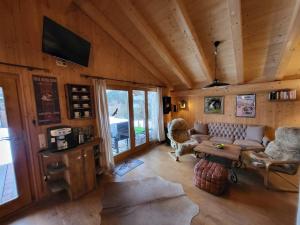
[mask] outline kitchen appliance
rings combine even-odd
[[[71,127],[63,126],[60,126],[56,127],[51,127],[47,129],[48,137],[48,146],[50,149],[57,150],[62,150],[70,148],[75,146],[75,144],[73,132]]]

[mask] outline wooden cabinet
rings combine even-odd
[[[94,140],[94,141],[80,145],[74,148],[62,151],[54,151],[47,149],[40,151],[40,159],[41,171],[44,178],[44,187],[48,187],[49,193],[55,193],[60,191],[67,190],[71,199],[76,199],[88,192],[92,191],[96,186],[96,174],[101,174],[100,154],[99,143],[99,139]]]
[[[93,190],[96,184],[95,173],[95,167],[94,152],[92,147],[90,147],[83,150],[84,164],[84,170],[86,185],[86,191],[90,191]]]
[[[76,149],[64,155],[64,161],[67,167],[66,175],[66,180],[69,185],[69,195],[71,199],[75,199],[92,190],[95,188],[96,180],[94,155],[93,152],[93,146],[88,146],[90,147],[80,148]]]

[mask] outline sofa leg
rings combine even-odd
[[[176,161],[178,162],[179,161],[179,157],[177,155],[176,157]]]
[[[264,177],[264,185],[266,189],[269,189],[269,165],[266,165]]]

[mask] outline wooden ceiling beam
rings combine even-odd
[[[165,84],[168,88],[173,89],[171,82],[167,80],[165,76],[158,71],[151,63],[133,44],[119,31],[114,26],[92,2],[88,0],[72,0],[78,8],[98,25],[107,33],[119,44],[131,55],[157,79]]]
[[[234,57],[236,72],[237,79],[237,83],[240,84],[244,82],[244,71],[243,50],[243,46],[242,25],[241,3],[241,1],[240,0],[227,0],[228,5],[231,28],[232,39],[234,52]]]
[[[153,30],[149,25],[143,16],[137,11],[135,7],[130,0],[118,0],[116,1],[120,7],[130,20],[141,33],[145,38],[162,58],[165,62],[166,64],[170,66],[172,70],[177,76],[188,88],[192,88],[192,83],[188,76],[187,76],[171,54],[163,43]]]
[[[295,0],[295,5],[292,10],[293,10],[292,13],[288,28],[287,34],[285,38],[285,40],[282,45],[281,54],[280,54],[275,75],[275,80],[280,80],[286,75],[285,72],[288,65],[290,61],[290,59],[297,43],[298,38],[300,37],[300,0]]]
[[[193,45],[195,50],[196,56],[199,64],[206,78],[206,81],[211,82],[213,79],[213,72],[209,65],[207,60],[206,60],[204,51],[194,26],[192,23],[188,13],[184,4],[181,0],[175,0],[175,3],[176,13],[179,19],[180,23],[180,24],[183,28],[187,36],[187,37]]]

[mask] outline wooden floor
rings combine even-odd
[[[298,194],[276,192],[265,190],[262,184],[263,181],[261,176],[249,170],[242,170],[238,172],[239,180],[239,184],[231,185],[228,192],[223,197],[217,197],[202,191],[193,186],[193,167],[196,163],[196,159],[189,155],[182,157],[179,163],[172,160],[168,153],[169,147],[162,145],[138,157],[138,158],[146,162],[122,177],[111,177],[107,176],[103,178],[99,188],[95,191],[87,195],[76,201],[68,201],[65,195],[59,195],[32,208],[27,210],[5,224],[16,225],[82,225],[100,225],[100,218],[99,214],[103,183],[109,180],[115,180],[119,181],[126,180],[137,179],[142,177],[159,176],[172,181],[181,183],[190,199],[199,205],[200,212],[192,221],[192,225],[233,225],[237,224],[244,225],[291,225],[295,224],[298,197]],[[276,177],[271,177],[275,181]]]

